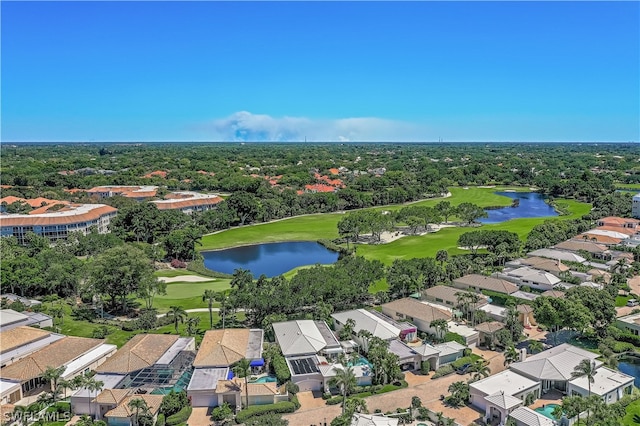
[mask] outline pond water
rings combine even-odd
[[[248,269],[256,278],[263,274],[269,277],[277,276],[299,266],[319,264],[330,264],[337,261],[339,254],[329,250],[317,242],[305,241],[301,242],[287,242],[271,243],[237,247],[223,250],[202,252],[205,266],[211,270],[231,274],[238,268]]]
[[[618,364],[618,369],[622,372],[631,376],[635,377],[634,383],[636,387],[640,387],[640,359],[636,361],[629,358],[627,358],[622,361],[622,359]]]
[[[487,210],[488,218],[478,219],[482,223],[489,224],[500,223],[511,219],[522,218],[530,218],[556,216],[558,215],[554,208],[545,203],[545,199],[543,195],[535,192],[497,192],[494,194],[505,196],[519,201],[518,207],[505,207],[491,210]]]

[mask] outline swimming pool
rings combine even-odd
[[[263,376],[254,381],[250,382],[253,383],[264,383],[277,382],[277,378],[274,376]]]
[[[535,411],[543,415],[548,418],[552,419],[553,420],[557,420],[557,418],[553,416],[552,411],[553,413],[554,409],[559,405],[557,404],[547,404],[547,405],[535,409],[534,411]]]
[[[354,363],[350,362],[347,364],[349,367],[358,366],[369,366],[372,370],[373,366],[365,357],[361,357]]]

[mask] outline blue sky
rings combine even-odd
[[[640,6],[639,2],[182,2],[13,2],[1,1],[2,141],[223,141],[231,140],[388,141],[546,141],[640,141]]]

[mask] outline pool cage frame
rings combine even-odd
[[[129,373],[125,377],[118,385],[118,389],[138,389],[137,393],[150,393],[158,388],[165,388],[174,387],[185,373],[192,370],[192,365],[196,355],[196,351],[186,350],[178,353],[169,364],[157,364]],[[184,387],[188,386],[188,382]]]

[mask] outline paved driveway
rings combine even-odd
[[[398,408],[408,409],[413,396],[418,396],[421,400],[423,405],[433,411],[437,412],[442,411],[446,416],[455,418],[460,424],[467,425],[479,418],[483,414],[470,407],[464,407],[457,409],[443,406],[440,400],[440,395],[447,395],[449,385],[454,382],[469,379],[469,375],[464,376],[453,374],[433,380],[429,377],[421,376],[408,372],[406,378],[410,386],[406,388],[384,394],[376,395],[365,398],[369,412],[379,409],[383,412],[394,411]],[[321,404],[307,402],[309,392],[301,394],[305,402],[304,406],[301,399],[301,408],[294,413],[282,416],[289,421],[290,426],[301,426],[322,425],[326,419],[328,425],[333,418],[341,414],[341,405],[325,405],[323,399]],[[505,370],[503,354],[486,350],[474,349],[474,353],[477,353],[487,360],[492,374]]]

